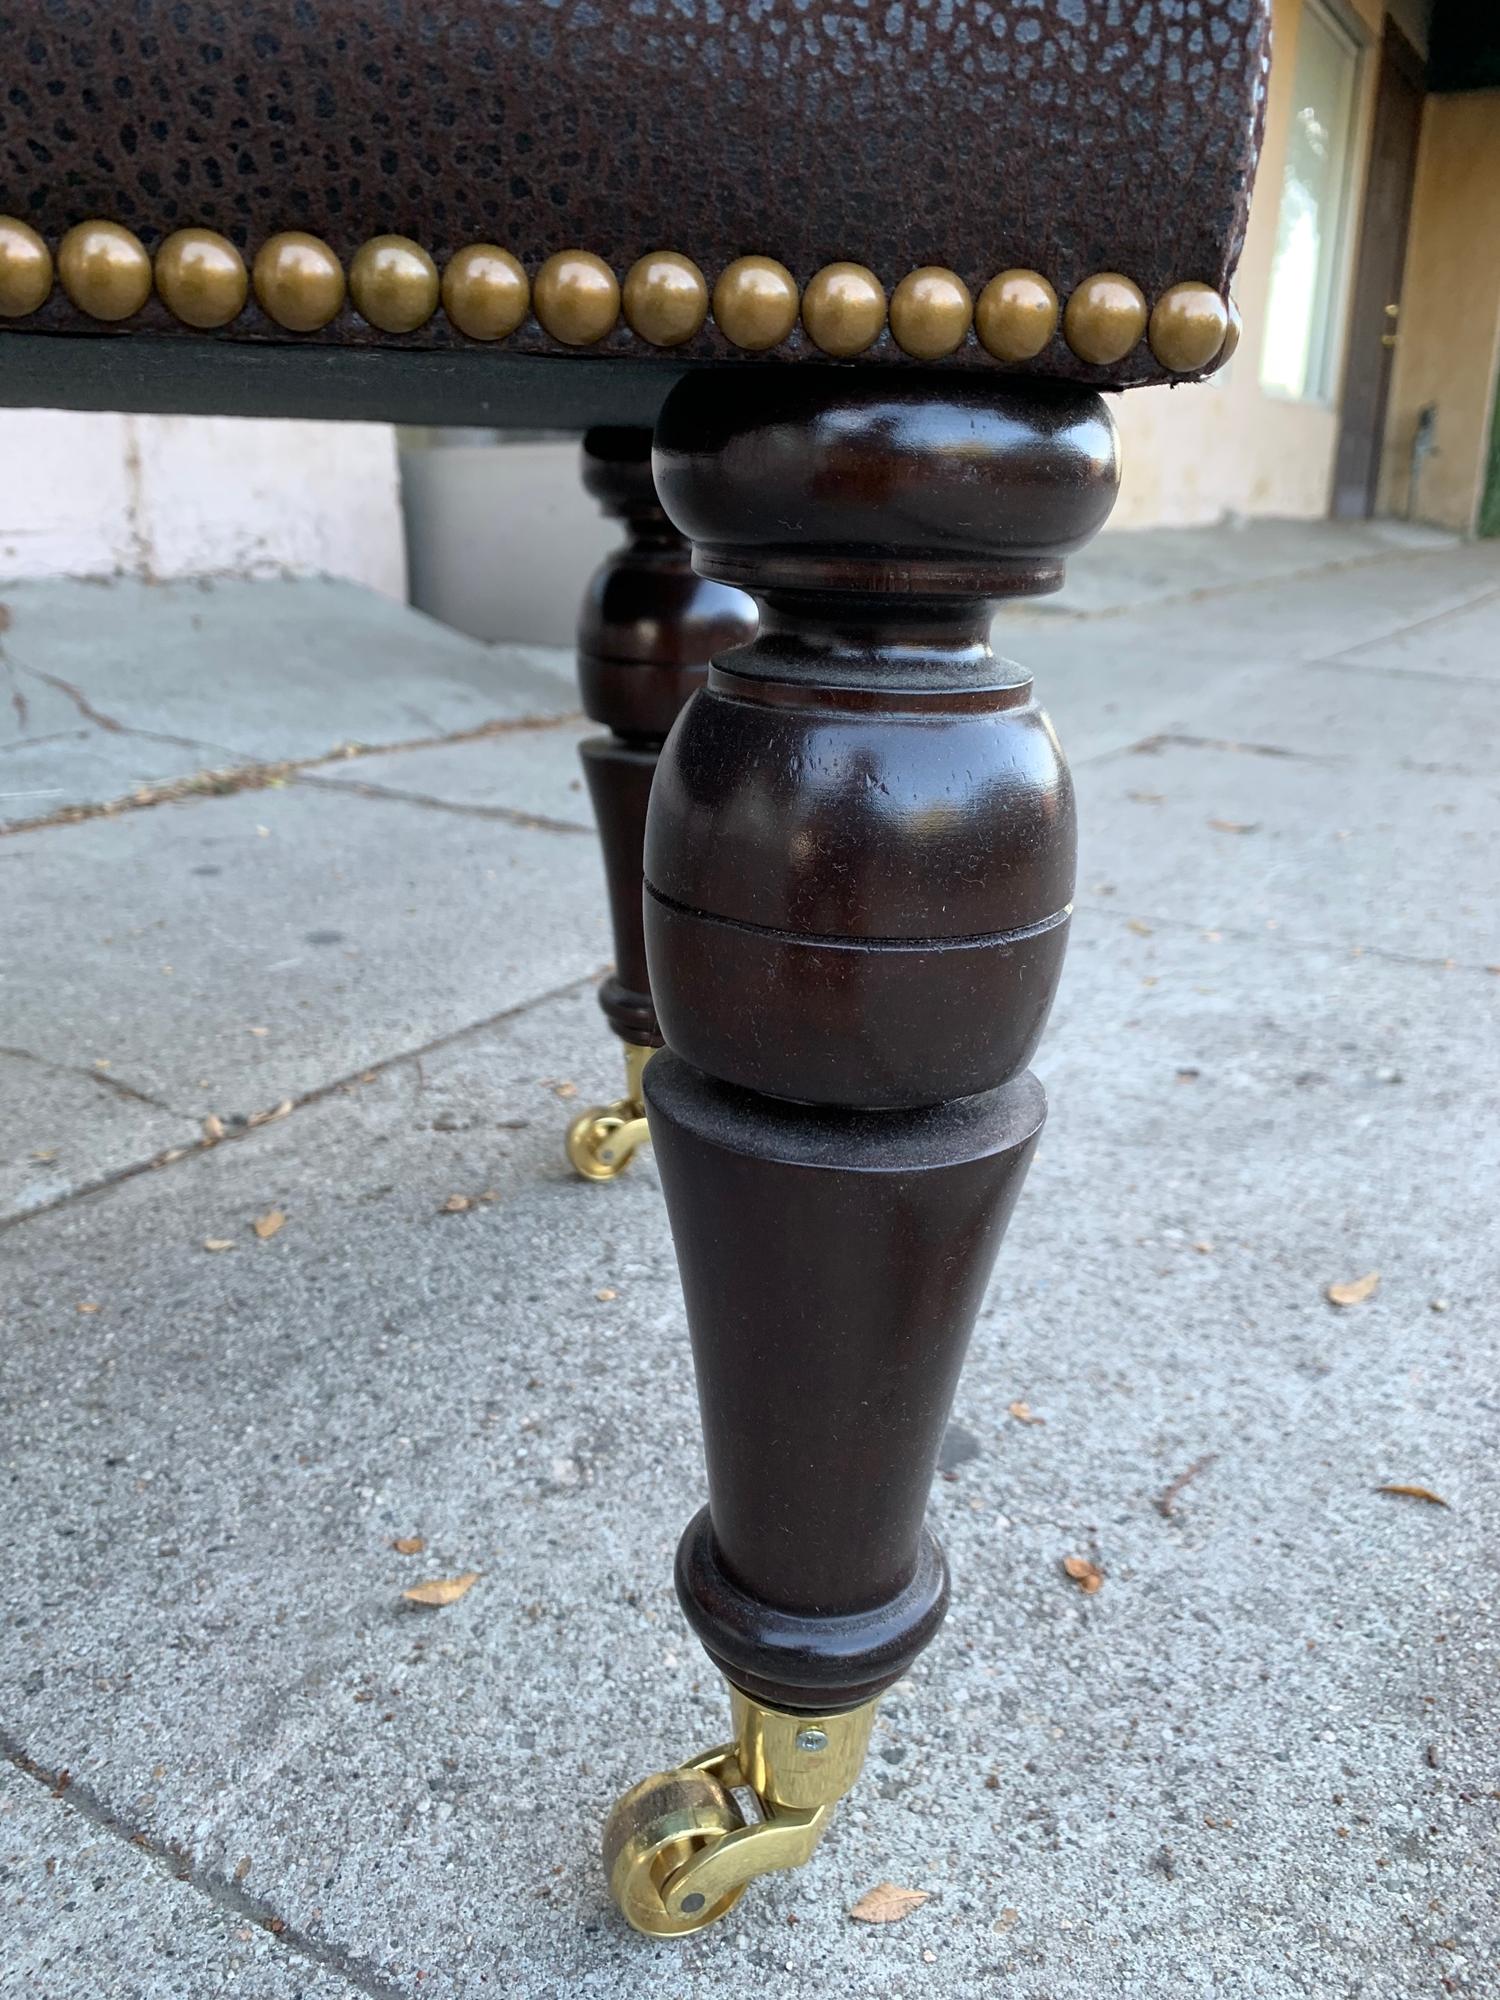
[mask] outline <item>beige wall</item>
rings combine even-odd
[[[1467,532],[1474,528],[1487,454],[1500,349],[1500,90],[1426,99],[1382,474],[1382,507]],[[1410,492],[1410,454],[1419,413],[1426,404],[1437,405],[1437,452],[1425,462],[1415,495]]]
[[[1208,524],[1232,513],[1318,518],[1327,512],[1338,429],[1337,407],[1266,395],[1259,386],[1259,360],[1279,204],[1297,34],[1303,0],[1276,0],[1267,128],[1244,255],[1232,289],[1246,324],[1240,348],[1229,368],[1205,384],[1135,391],[1114,401],[1123,439],[1125,477],[1114,523],[1122,527]],[[1369,31],[1356,150],[1353,216],[1340,295],[1342,311],[1350,285],[1384,7],[1383,0],[1350,0],[1345,10],[1361,18]]]
[[[277,421],[34,410],[0,410],[0,578],[129,574],[155,580],[209,573],[252,575],[311,570],[356,580],[399,600],[405,593],[405,557],[393,431],[387,426],[363,423]]]

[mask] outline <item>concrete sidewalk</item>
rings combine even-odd
[[[607,1188],[574,1181],[560,1147],[570,1112],[619,1088],[592,988],[609,950],[567,659],[477,643],[332,583],[5,587],[0,970],[0,1462],[8,1487],[0,1671],[0,1994],[50,2000],[721,1994],[731,1980],[766,1993],[1088,2000],[1488,1995],[1499,1981],[1496,1303],[1500,551],[1406,530],[1273,525],[1109,540],[1078,561],[1067,597],[1002,617],[1000,643],[1031,668],[1075,767],[1085,841],[1070,964],[1039,1064],[1053,1113],[974,1341],[933,1505],[957,1587],[943,1635],[884,1705],[868,1772],[808,1869],[758,1886],[721,1928],[670,1948],[634,1939],[609,1909],[596,1851],[602,1814],[625,1784],[723,1736],[724,1700],[671,1599],[670,1551],[703,1486],[675,1268],[650,1155]],[[888,1929],[850,1922],[849,1906],[882,1879],[930,1897]],[[447,1609],[415,1609],[403,1588],[472,1569],[480,1580]],[[1379,1271],[1373,1297],[1339,1310],[1324,1288]],[[1060,1568],[1075,1553],[1105,1572],[1089,1597]]]

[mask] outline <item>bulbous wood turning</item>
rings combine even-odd
[[[686,544],[662,511],[652,482],[648,430],[598,427],[585,436],[582,459],[583,482],[606,514],[623,522],[629,539],[596,570],[583,599],[578,626],[578,671],[584,711],[613,733],[585,740],[579,749],[601,838],[615,946],[615,972],[600,988],[600,1003],[615,1032],[624,1040],[652,1047],[659,1042],[642,937],[642,853],[647,806],[660,745],[689,696],[704,683],[709,657],[739,644],[754,631],[754,608],[742,592],[694,575]]]
[[[654,463],[662,505],[692,541],[699,572],[746,586],[762,605],[758,638],[715,668],[662,751],[646,829],[646,937],[651,980],[667,1050],[645,1074],[653,1137],[677,1245],[704,1417],[709,1500],[679,1550],[678,1595],[713,1659],[745,1691],[791,1708],[856,1705],[899,1677],[942,1620],[947,1576],[923,1519],[936,1457],[973,1320],[1045,1113],[1041,1088],[1026,1071],[1057,984],[1074,880],[1073,796],[1059,746],[1023,672],[990,651],[994,599],[1056,587],[1064,558],[1102,525],[1117,486],[1115,431],[1102,403],[1087,391],[850,373],[746,376],[733,398],[691,376],[672,390],[658,425]]]

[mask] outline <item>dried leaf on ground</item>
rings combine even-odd
[[[234,1241],[230,1239],[204,1238],[203,1247],[206,1251],[217,1252],[232,1250],[235,1246]]]
[[[577,1095],[577,1084],[570,1081],[560,1081],[553,1084],[554,1095],[561,1099],[569,1099]]]
[[[1380,1272],[1373,1271],[1361,1277],[1350,1281],[1330,1283],[1325,1290],[1325,1295],[1331,1304],[1342,1307],[1346,1307],[1361,1303],[1371,1297],[1380,1286]]]
[[[1389,1483],[1379,1486],[1376,1490],[1382,1493],[1416,1499],[1440,1507],[1448,1507],[1449,1503],[1431,1489],[1418,1485],[1406,1483]]]
[[[1047,1419],[1034,1413],[1027,1402],[1023,1400],[1015,1400],[1008,1405],[1008,1414],[1018,1422],[1028,1425],[1044,1425]]]
[[[279,1209],[273,1209],[254,1220],[252,1224],[255,1235],[263,1241],[275,1236],[286,1223],[286,1214]]]
[[[882,1882],[859,1899],[849,1912],[851,1918],[868,1924],[886,1924],[900,1921],[929,1900],[929,1892],[901,1887],[890,1882]]]
[[[1084,1594],[1096,1594],[1102,1586],[1103,1574],[1090,1559],[1079,1556],[1071,1556],[1063,1559],[1062,1565],[1067,1576],[1079,1585]]]
[[[402,1596],[409,1601],[423,1606],[440,1607],[454,1603],[466,1595],[478,1578],[478,1572],[469,1571],[452,1578],[431,1579],[403,1591]]]
[[[251,1114],[247,1121],[247,1125],[252,1128],[259,1127],[289,1115],[294,1107],[291,1099],[283,1099],[275,1106]]]
[[[419,1535],[394,1538],[390,1545],[395,1552],[404,1555],[411,1555],[423,1552],[426,1546],[425,1538]]]
[[[1138,936],[1149,936],[1153,934],[1153,930],[1151,926],[1138,919],[1130,919],[1127,924],[1127,929]]]
[[[472,1199],[468,1196],[460,1193],[456,1193],[449,1196],[442,1205],[442,1212],[449,1213],[460,1213],[468,1211],[473,1205]]]
[[[101,1309],[98,1302],[89,1300],[78,1303],[76,1309],[80,1314],[92,1315],[98,1313]]]

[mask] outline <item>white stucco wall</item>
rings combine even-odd
[[[405,596],[405,557],[394,434],[389,426],[35,411],[0,411],[0,578],[129,574],[159,579],[208,573],[259,574],[310,570],[352,579],[399,600]]]

